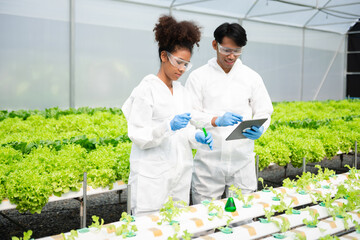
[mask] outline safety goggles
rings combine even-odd
[[[180,70],[182,68],[186,71],[190,70],[192,66],[193,65],[189,62],[175,56],[174,56],[170,53],[166,51],[167,55],[169,60],[172,65]]]
[[[218,45],[218,49],[221,54],[228,55],[232,54],[236,56],[237,56],[241,55],[242,51],[242,48],[230,48],[221,46],[219,42]]]

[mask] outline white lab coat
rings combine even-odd
[[[270,118],[273,111],[272,103],[261,77],[254,71],[248,67],[242,64],[241,60],[237,59],[231,70],[227,75],[218,64],[215,58],[209,60],[207,64],[193,71],[189,76],[186,83],[186,87],[189,91],[191,95],[194,109],[192,116],[193,120],[206,127],[207,131],[211,132],[213,136],[213,152],[204,146],[200,146],[194,160],[194,165],[192,185],[193,203],[196,204],[203,200],[208,200],[214,198],[220,198],[224,191],[226,186],[234,185],[242,189],[244,193],[250,192],[256,189],[257,181],[255,173],[254,150],[254,141],[249,139],[226,141],[224,140],[232,131],[237,126],[219,127],[213,127],[211,124],[211,119],[216,116],[221,116],[226,112],[232,112],[242,115],[244,120],[262,118],[269,118],[264,124],[265,132],[270,123]]]
[[[175,131],[171,131],[170,122],[176,114],[182,114],[187,112],[191,113],[191,107],[190,97],[184,87],[179,82],[173,82],[173,96],[169,89],[157,76],[150,74],[145,77],[141,82],[133,91],[122,107],[122,110],[128,122],[128,136],[133,141],[130,159],[130,172],[129,183],[131,186],[131,206],[134,214],[138,215],[159,210],[166,201],[168,196],[172,196],[176,200],[182,200],[188,203],[189,199],[193,160],[191,144],[198,145],[195,139],[195,129],[190,123],[185,128]]]

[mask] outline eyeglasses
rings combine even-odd
[[[190,70],[192,66],[192,64],[191,63],[180,58],[172,55],[172,54],[166,51],[167,55],[169,60],[172,65],[180,70],[182,68],[186,71]]]
[[[230,48],[221,46],[219,42],[218,44],[218,48],[220,53],[225,55],[229,55],[232,54],[236,56],[242,55],[241,54],[242,52],[242,48]]]

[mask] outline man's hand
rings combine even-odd
[[[243,117],[241,115],[229,112],[226,112],[223,116],[219,117],[215,120],[215,124],[218,126],[231,126],[237,124],[237,123],[242,121]]]
[[[252,126],[251,129],[246,129],[243,133],[243,135],[252,140],[256,140],[256,139],[260,138],[260,137],[262,134],[264,130],[264,127],[263,126],[257,127],[259,126]]]

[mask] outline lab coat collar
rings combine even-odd
[[[215,69],[224,73],[225,74],[226,74],[219,64],[217,62],[217,58],[215,57],[211,59],[208,62],[209,66],[213,67]],[[242,65],[242,61],[238,58],[235,63],[233,67],[231,69],[228,74],[231,74],[233,71],[233,69],[237,68]]]

